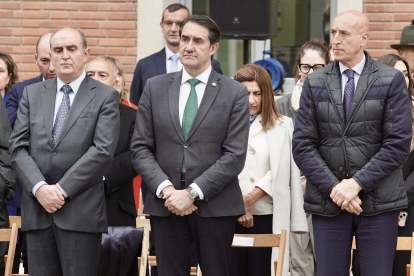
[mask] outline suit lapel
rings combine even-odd
[[[250,127],[249,136],[249,138],[251,138],[255,136],[257,134],[262,130],[262,124],[260,123],[262,119],[261,114],[259,114],[253,122]]]
[[[181,140],[184,142],[181,125],[180,123],[179,112],[179,100],[181,83],[182,75],[182,71],[180,71],[173,75],[173,76],[169,83],[168,88],[169,105],[170,113],[174,126]]]
[[[43,118],[46,131],[49,143],[53,148],[52,136],[53,120],[55,103],[57,90],[57,80],[56,78],[51,82],[44,82],[44,91],[42,91],[41,96]]]
[[[270,155],[270,160],[272,175],[272,179],[274,179],[277,174],[280,161],[282,157],[281,155],[282,149],[285,143],[284,143],[286,131],[286,127],[278,121],[275,126],[274,129],[267,131],[268,139],[268,144]]]
[[[341,122],[343,127],[345,126],[345,113],[342,100],[342,99],[341,76],[339,68],[339,64],[336,60],[332,66],[332,70],[326,72],[325,84],[328,89],[328,93],[330,97],[330,99],[335,108],[338,117]]]
[[[187,140],[190,138],[197,128],[203,119],[210,108],[216,97],[221,85],[220,82],[220,76],[213,70],[212,70],[208,81],[206,85],[205,91],[201,102],[195,118],[193,122],[192,126],[188,135]],[[216,84],[214,87],[212,84],[214,81]]]
[[[165,74],[167,73],[166,64],[166,57],[165,48],[164,48],[159,52],[158,53],[156,57],[156,64],[155,64],[159,75]]]
[[[87,75],[79,87],[78,93],[77,92],[72,104],[67,118],[65,122],[61,133],[57,142],[55,146],[57,146],[66,135],[84,109],[86,107],[96,94],[96,93],[93,89],[96,87]]]

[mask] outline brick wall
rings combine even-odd
[[[58,27],[65,26],[81,29],[87,38],[88,46],[91,50],[92,58],[101,55],[111,55],[119,59],[125,66],[127,87],[129,88],[136,62],[136,42],[137,32],[136,28],[137,14],[136,9],[137,5],[136,0],[96,0],[40,1],[27,0],[19,1],[1,0],[0,5],[0,50],[11,54],[19,69],[20,80],[25,80],[37,76],[39,72],[34,60],[35,46],[38,38],[45,33],[54,32]]]
[[[370,39],[366,47],[371,56],[375,58],[379,57],[383,55],[397,52],[390,48],[390,44],[399,44],[402,29],[406,26],[411,25],[411,21],[414,19],[414,0],[363,0],[363,10],[370,20]]]

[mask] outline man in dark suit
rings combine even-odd
[[[211,56],[217,51],[220,34],[220,30],[214,21],[207,16],[195,15],[183,20],[180,32],[180,59],[183,65],[183,71],[159,76],[148,80],[138,107],[137,120],[131,147],[134,167],[148,185],[148,190],[144,212],[150,214],[157,256],[158,272],[160,276],[188,275],[190,269],[189,244],[194,241],[199,264],[204,275],[229,275],[230,251],[234,233],[234,219],[245,212],[237,176],[243,169],[247,148],[249,125],[249,112],[247,90],[245,86],[219,74],[212,69]]]
[[[36,46],[35,61],[41,73],[40,75],[34,78],[17,83],[12,86],[10,96],[6,104],[7,114],[12,128],[14,127],[15,119],[16,121],[18,107],[25,87],[31,84],[36,83],[56,77],[55,69],[50,61],[50,46],[49,41],[52,34],[51,32],[40,37],[37,42]],[[13,268],[13,273],[18,273],[20,262],[20,257],[22,253],[23,266],[25,274],[28,274],[27,253],[27,246],[24,232],[20,232],[19,237],[19,242],[16,246],[15,258]],[[7,201],[7,205],[15,208],[15,215],[21,215],[20,209],[21,207],[22,193],[23,187],[20,181],[18,179],[16,183],[15,197],[14,199]]]
[[[50,39],[51,59],[57,74],[57,78],[28,86],[24,90],[13,133],[10,139],[12,165],[24,187],[22,206],[22,230],[26,232],[31,276],[44,275],[96,275],[100,253],[102,233],[107,231],[107,226],[103,174],[110,166],[119,136],[119,113],[117,107],[120,97],[116,90],[86,76],[84,65],[90,55],[83,32],[69,28],[64,28],[57,31]]]

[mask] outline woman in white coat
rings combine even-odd
[[[268,73],[263,67],[251,64],[246,64],[239,70],[234,78],[246,86],[249,94],[250,116],[250,129],[247,155],[244,169],[239,176],[239,181],[243,196],[246,214],[238,218],[236,222],[236,233],[245,234],[280,234],[282,228],[288,232],[304,233],[308,231],[305,213],[303,209],[303,197],[299,170],[293,160],[291,143],[293,130],[293,124],[292,119],[282,116],[277,112],[274,100],[271,80]],[[273,261],[277,259],[278,248],[232,248],[231,257],[230,275],[239,276],[274,275]],[[284,276],[289,276],[289,250],[286,251],[283,272]],[[288,236],[286,248],[289,249],[289,238]]]

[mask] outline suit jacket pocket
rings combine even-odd
[[[305,202],[312,204],[322,205],[324,202],[323,194],[318,191],[309,181],[306,182],[305,195],[305,199],[304,197]]]
[[[118,201],[122,210],[123,210],[127,213],[134,217],[137,217],[137,213],[136,209],[135,204],[131,203],[120,198],[118,198]]]

